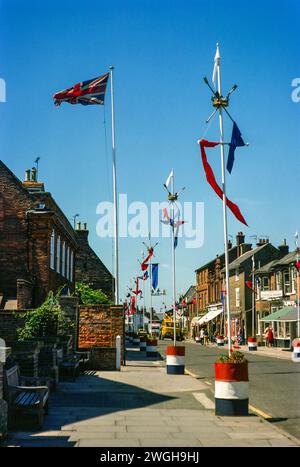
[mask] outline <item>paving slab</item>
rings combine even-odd
[[[168,447],[235,446],[300,446],[297,440],[288,437],[282,431],[254,415],[246,417],[217,417],[212,409],[213,399],[205,383],[189,375],[167,375],[164,362],[159,358],[152,360],[140,355],[137,350],[129,351],[127,365],[118,372],[93,372],[79,378],[73,383],[65,382],[59,385],[59,390],[51,396],[49,415],[45,419],[43,431],[20,431],[10,432],[7,445],[16,446],[59,446],[92,447]]]

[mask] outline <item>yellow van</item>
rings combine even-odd
[[[163,320],[161,328],[160,336],[161,340],[164,340],[164,338],[168,338],[173,339],[174,337],[174,323],[172,319],[168,317]],[[183,340],[183,334],[179,322],[176,322],[176,340],[181,341]]]

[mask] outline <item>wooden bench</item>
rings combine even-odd
[[[37,414],[38,426],[41,430],[43,423],[44,413],[48,414],[49,387],[47,386],[48,380],[44,378],[34,377],[24,377],[20,375],[19,369],[18,365],[15,365],[4,371],[4,392],[8,405],[9,412],[14,416],[20,412]],[[44,383],[46,385],[40,385]]]

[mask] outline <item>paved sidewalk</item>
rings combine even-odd
[[[210,391],[206,384],[188,375],[167,375],[164,361],[160,358],[150,359],[137,349],[132,348],[127,351],[127,365],[119,372],[90,372],[73,382],[60,383],[58,391],[52,395],[49,414],[45,419],[43,430],[38,432],[19,431],[10,433],[6,446],[39,446],[114,447],[182,447],[223,446],[261,446],[265,447],[278,446],[300,446],[298,442],[289,435],[256,416],[242,417],[217,417],[214,413],[214,402]]]
[[[275,347],[258,346],[256,351],[249,351],[252,353],[259,356],[266,356],[274,358],[278,358],[282,359],[291,360],[292,356],[292,351],[286,349]],[[243,345],[235,349],[244,353],[249,353],[248,347],[247,345]],[[192,343],[198,346],[202,344],[197,343],[192,339],[187,339],[186,342],[191,343]],[[209,343],[209,347],[217,347],[217,344],[213,343]],[[223,349],[228,349],[227,345],[224,345]]]

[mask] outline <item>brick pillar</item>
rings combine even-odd
[[[17,308],[22,310],[31,308],[32,304],[32,290],[33,286],[32,283],[26,280],[22,279],[17,279]]]
[[[77,340],[78,330],[78,322],[79,304],[79,300],[77,297],[65,296],[61,296],[59,299],[59,303],[64,314],[70,324],[70,332],[67,332],[67,334],[72,334],[73,340],[73,345],[75,350],[77,350],[78,338]]]

